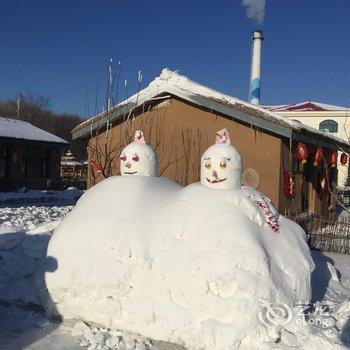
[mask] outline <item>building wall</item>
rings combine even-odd
[[[338,123],[338,132],[331,134],[335,136],[346,141],[350,141],[350,113],[342,111],[302,111],[294,112],[275,112],[281,115],[287,117],[291,119],[295,119],[303,123],[316,129],[318,129],[321,122],[329,119],[334,121]],[[338,186],[345,186],[348,176],[348,165],[344,166],[340,164],[340,156],[341,152],[339,152],[338,157]]]
[[[175,99],[171,99],[146,112],[132,118],[128,124],[122,122],[115,126],[109,131],[107,140],[105,131],[91,139],[89,145],[89,164],[93,160],[103,162],[103,157],[93,154],[96,147],[101,149],[106,141],[110,149],[118,150],[118,157],[124,145],[132,140],[125,135],[133,135],[135,130],[142,129],[148,142],[157,152],[159,159],[159,175],[169,177],[184,186],[190,183],[199,181],[200,158],[205,149],[214,143],[217,130],[225,128],[229,131],[232,142],[242,156],[244,169],[251,168],[255,169],[259,175],[260,179],[258,190],[266,194],[278,207],[280,203],[281,159],[281,142],[280,138],[228,118]],[[103,179],[102,174],[95,171],[95,177],[92,178],[90,166],[89,171],[89,186]],[[119,175],[119,158],[115,157],[112,163],[113,175]]]
[[[8,142],[3,139],[0,143],[0,151],[2,155],[2,167],[4,162],[4,155],[6,152],[6,175],[0,173],[0,191],[9,191],[24,187],[35,189],[46,189],[51,186],[53,188],[58,186],[60,165],[61,149],[56,146],[40,144],[33,142],[26,142],[16,141]]]

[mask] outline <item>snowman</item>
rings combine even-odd
[[[279,214],[269,199],[258,191],[248,186],[242,186],[242,169],[243,169],[241,157],[239,153],[231,143],[229,133],[225,128],[216,133],[216,143],[205,151],[201,159],[201,172],[200,176],[201,184],[211,189],[226,190],[237,190],[254,205],[255,210],[247,214],[252,220],[257,221],[259,225],[266,225],[271,228],[274,232],[278,233],[280,229],[278,218]]]
[[[122,151],[120,157],[120,172],[122,176],[148,176],[152,177],[157,176],[158,161],[157,156],[154,150],[148,145],[146,143],[143,131],[139,130],[135,132],[134,141],[125,147]]]
[[[233,189],[237,189],[241,187],[242,179],[242,161],[240,155],[230,142],[230,137],[226,129],[218,130],[216,137],[216,143],[205,151],[201,159],[201,172],[200,177],[202,185],[210,188],[226,190]]]

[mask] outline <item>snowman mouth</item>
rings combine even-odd
[[[228,178],[221,179],[217,179],[211,180],[207,178],[206,179],[208,182],[213,184],[222,182],[226,180]]]
[[[124,172],[124,174],[131,175],[133,175],[137,173],[137,171],[133,171],[135,172]]]

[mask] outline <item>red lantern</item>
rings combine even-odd
[[[348,155],[346,153],[342,153],[340,158],[340,162],[343,166],[347,164],[348,160]]]
[[[332,166],[330,167],[335,167],[337,163],[337,159],[338,153],[336,150],[333,150],[330,155],[329,160],[329,164]]]
[[[323,154],[323,149],[320,147],[318,147],[316,152],[315,154],[314,161],[313,165],[316,166],[318,166],[318,163],[322,160]]]
[[[308,157],[308,151],[306,145],[303,143],[299,142],[297,146],[296,151],[297,158],[301,163],[302,164],[306,163],[306,161]]]
[[[292,178],[291,173],[290,171],[285,171],[284,174],[284,195],[288,198],[292,197],[294,190],[294,183]]]

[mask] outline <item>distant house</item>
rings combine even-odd
[[[321,164],[313,166],[313,152],[319,147],[323,147],[326,158],[336,150],[350,151],[349,143],[329,134],[289,119],[260,107],[221,93],[192,81],[186,77],[166,69],[147,87],[125,101],[121,102],[109,111],[96,116],[77,126],[72,132],[73,139],[84,139],[89,140],[88,152],[89,160],[88,186],[90,187],[107,176],[119,174],[119,155],[123,146],[130,141],[135,130],[142,128],[149,143],[158,152],[159,162],[159,175],[168,177],[183,185],[198,181],[201,154],[215,141],[216,131],[225,128],[229,131],[233,143],[243,157],[244,183],[253,186],[270,197],[280,212],[294,213],[304,211],[310,211],[326,216],[334,203],[333,197],[324,185],[327,180],[329,189],[333,191],[337,172]],[[301,141],[308,147],[310,155],[305,165],[296,158],[296,148]],[[110,150],[106,155],[103,150]]]
[[[326,133],[329,133],[346,141],[349,142],[350,138],[350,108],[311,101],[298,102],[300,103],[281,105],[275,105],[265,106],[267,109],[287,118],[297,120],[303,123]],[[349,164],[348,162],[345,166],[340,163],[340,153],[338,159],[338,186],[341,187],[345,186],[348,179]]]
[[[66,141],[27,122],[15,119],[0,117],[0,191],[9,191],[24,187],[36,189],[45,189],[57,186],[60,178],[60,168],[61,150],[69,145]]]

